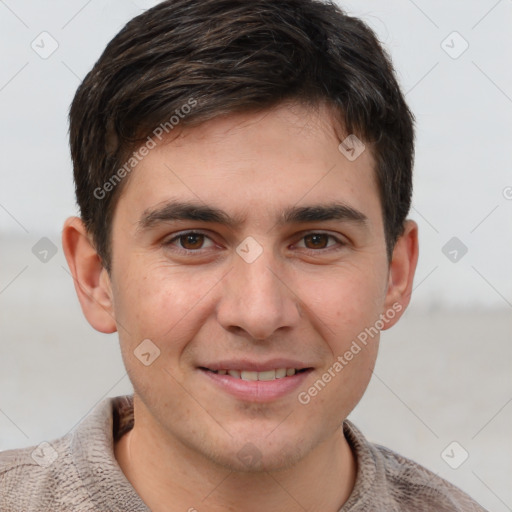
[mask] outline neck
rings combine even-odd
[[[222,512],[238,510],[249,512],[264,510],[279,510],[283,512],[337,512],[347,500],[354,486],[357,469],[355,458],[343,434],[341,426],[330,437],[310,452],[298,463],[286,469],[270,472],[236,472],[221,466],[175,440],[160,437],[142,421],[136,422],[133,429],[122,437],[114,446],[115,456],[125,475],[146,505],[154,512],[188,511],[193,512]]]

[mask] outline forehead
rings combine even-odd
[[[116,210],[130,216],[132,222],[150,209],[169,200],[178,198],[206,204],[228,212],[239,219],[253,217],[263,221],[292,206],[311,204],[342,202],[357,210],[365,210],[365,216],[380,215],[380,203],[374,168],[374,161],[369,146],[354,160],[347,158],[347,154],[339,149],[340,141],[347,136],[336,123],[328,108],[312,109],[295,105],[284,105],[262,113],[235,114],[212,120],[193,128],[184,128],[177,136],[158,144],[137,164],[124,188]]]

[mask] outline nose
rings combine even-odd
[[[278,268],[268,250],[264,251],[256,261],[248,263],[238,256],[235,257],[234,266],[225,278],[223,291],[217,307],[217,320],[227,331],[239,333],[244,332],[254,340],[264,340],[270,337],[277,331],[297,326],[301,315],[301,309],[299,305],[299,298],[294,294],[292,283],[287,283],[284,274],[273,269]]]

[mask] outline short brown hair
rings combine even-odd
[[[359,19],[346,15],[333,1],[313,0],[167,0],[133,19],[115,36],[77,90],[70,111],[70,141],[77,200],[82,218],[106,269],[111,269],[110,250],[111,226],[115,206],[130,170],[125,163],[134,157],[133,151],[161,127],[168,133],[175,125],[171,117],[179,118],[179,127],[194,126],[220,115],[271,108],[289,99],[313,105],[324,102],[332,106],[344,128],[372,146],[384,223],[388,261],[397,239],[402,233],[412,194],[412,170],[414,155],[414,137],[413,118],[397,82],[390,60],[370,28]]]

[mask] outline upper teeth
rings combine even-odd
[[[292,376],[298,371],[294,368],[279,368],[279,369],[263,371],[262,372],[241,370],[219,370],[214,372],[223,375],[228,374],[233,377],[248,381],[268,381],[281,378],[288,376]]]

